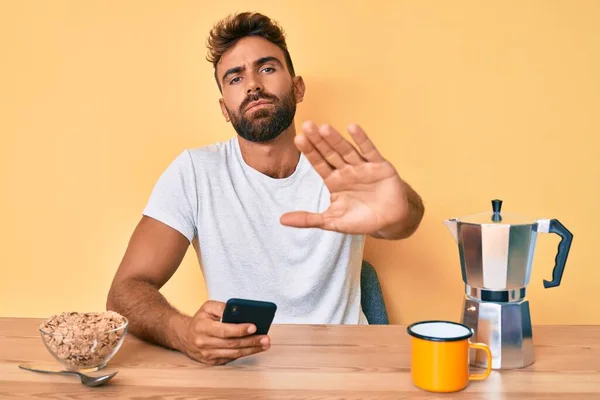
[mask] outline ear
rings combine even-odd
[[[302,102],[304,97],[305,91],[305,85],[302,77],[301,76],[297,76],[293,78],[294,90],[297,102],[298,103]]]
[[[226,122],[230,122],[230,118],[229,113],[225,105],[224,99],[222,98],[219,99],[219,105],[220,103],[221,110]]]

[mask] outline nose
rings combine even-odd
[[[262,92],[263,91],[263,87],[261,82],[260,81],[256,76],[252,76],[249,80],[248,78],[248,84],[246,90],[248,95]]]

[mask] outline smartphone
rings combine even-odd
[[[226,323],[251,323],[255,325],[257,329],[255,334],[260,335],[264,335],[268,333],[276,312],[277,306],[271,302],[246,299],[232,298],[227,301],[221,322]]]

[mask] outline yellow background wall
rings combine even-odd
[[[544,290],[541,280],[550,279],[559,237],[547,234],[540,238],[528,292],[534,324],[600,324],[597,298],[600,287],[599,246],[600,176],[599,147],[600,121],[600,3],[596,1],[383,1],[222,2],[206,1],[18,1],[0,2],[0,185],[1,241],[0,316],[43,316],[67,310],[104,310],[106,292],[157,176],[182,149],[231,138],[235,131],[222,119],[211,65],[205,61],[205,37],[213,23],[230,12],[247,10],[250,4],[283,23],[297,71],[304,76],[307,86],[305,101],[299,106],[297,125],[308,118],[343,129],[350,121],[362,124],[384,154],[424,197],[427,212],[420,231],[402,243],[368,240],[365,257],[377,266],[393,323],[405,323],[424,318],[459,318],[463,292],[457,249],[442,221],[447,218],[489,210],[492,197],[504,199],[503,210],[538,218],[559,218],[575,235],[561,287]],[[182,266],[162,291],[174,305],[192,314],[206,298],[205,287],[191,247]]]

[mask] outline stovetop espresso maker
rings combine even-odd
[[[466,291],[463,303],[461,322],[474,330],[473,341],[482,342],[488,345],[492,353],[492,369],[510,369],[524,367],[534,362],[533,338],[529,302],[526,298],[526,287],[529,283],[538,233],[555,233],[561,237],[551,280],[543,280],[544,288],[558,287],[561,281],[573,236],[557,219],[532,219],[510,214],[501,213],[502,200],[492,200],[492,211],[461,218],[454,218],[444,221],[458,245],[462,276]],[[486,365],[485,355],[471,351],[471,365],[482,367]]]

